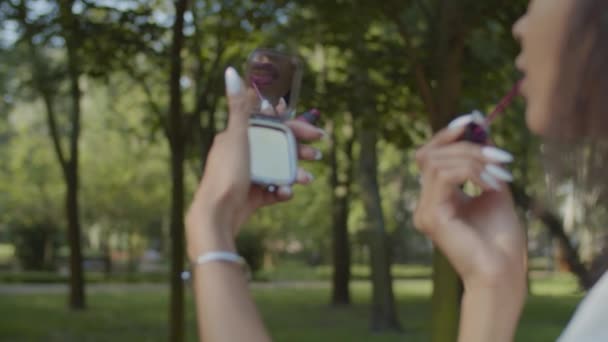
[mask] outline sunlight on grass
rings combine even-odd
[[[12,261],[14,257],[15,251],[15,247],[11,244],[1,244],[0,242],[0,264],[6,264]]]

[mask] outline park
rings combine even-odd
[[[510,27],[525,12],[528,1],[349,0],[345,1],[246,0],[0,0],[0,241],[0,341],[197,341],[197,325],[191,281],[182,274],[191,267],[186,255],[184,217],[203,174],[214,136],[225,129],[228,116],[223,71],[230,66],[244,73],[250,52],[262,46],[296,54],[303,65],[297,113],[318,108],[325,137],[312,145],[322,153],[318,160],[299,163],[315,178],[309,186],[295,186],[293,200],[256,211],[235,240],[252,273],[250,290],[274,341],[456,341],[463,284],[446,258],[414,226],[413,217],[421,187],[415,156],[416,149],[456,117],[476,110],[490,114],[521,77],[512,62],[520,49]],[[515,341],[556,341],[582,300],[608,267],[608,237],[606,233],[608,188],[591,181],[604,175],[593,171],[602,145],[559,165],[562,175],[545,175],[545,167],[571,150],[552,147],[526,130],[523,100],[516,98],[492,125],[492,143],[511,152],[516,160],[509,167],[515,179],[510,188],[518,214],[526,230],[528,249],[528,294]]]

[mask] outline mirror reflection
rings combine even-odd
[[[291,115],[295,107],[301,79],[301,67],[298,58],[294,56],[267,49],[257,49],[250,56],[247,63],[245,78],[247,84],[251,89],[257,99],[254,111],[261,113],[278,115],[283,113],[277,113],[276,108],[279,104],[282,98],[285,102],[286,106],[285,111],[285,115]]]

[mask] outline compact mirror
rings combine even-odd
[[[269,49],[256,49],[248,58],[245,74],[245,79],[251,104],[251,115],[249,133],[251,164],[251,176],[253,182],[270,188],[283,185],[290,185],[295,182],[297,173],[297,144],[293,133],[282,121],[293,117],[296,111],[296,105],[299,94],[302,72],[300,59],[296,56]]]
[[[249,130],[251,169],[252,180],[255,184],[270,186],[290,185],[294,183],[297,175],[296,141],[290,129],[281,123],[276,123],[276,126],[272,127],[272,122],[261,122],[258,120],[252,120]]]
[[[297,56],[270,49],[266,49],[260,48],[251,53],[248,59],[246,67],[245,80],[247,85],[250,89],[251,93],[255,95],[252,112],[271,114],[284,120],[293,117],[295,113],[299,94],[302,76],[302,65],[300,60]],[[276,109],[282,98],[285,102],[286,107],[280,114]]]

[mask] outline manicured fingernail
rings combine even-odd
[[[471,123],[474,119],[473,115],[469,114],[467,115],[461,116],[453,120],[448,126],[449,129],[457,129],[467,125]]]
[[[487,164],[485,169],[489,174],[498,179],[508,182],[512,182],[514,179],[511,173],[505,169],[496,165],[491,164]]]
[[[484,147],[482,150],[483,155],[487,158],[497,162],[504,163],[510,163],[514,161],[514,157],[509,153],[503,150],[494,147],[488,146],[489,147]]]
[[[268,100],[264,99],[261,103],[260,107],[261,111],[272,111],[272,106]]]
[[[278,106],[283,109],[285,109],[287,106],[286,101],[281,97],[279,101]]]
[[[471,115],[472,122],[474,122],[478,124],[484,124],[485,120],[483,113],[478,110],[474,110],[470,115]]]
[[[280,186],[278,190],[277,191],[278,194],[282,196],[289,197],[293,194],[292,188],[289,186]]]
[[[319,128],[318,131],[321,135],[322,140],[323,139],[327,139],[329,136],[325,130]]]
[[[240,77],[237,72],[233,67],[228,67],[226,70],[225,74],[225,78],[226,88],[229,95],[235,95],[241,92],[241,81]]]
[[[488,185],[495,190],[499,191],[501,189],[500,185],[496,179],[486,171],[483,171],[480,176],[481,179]]]
[[[323,154],[320,150],[316,150],[315,153],[314,159],[318,161],[323,159]]]

